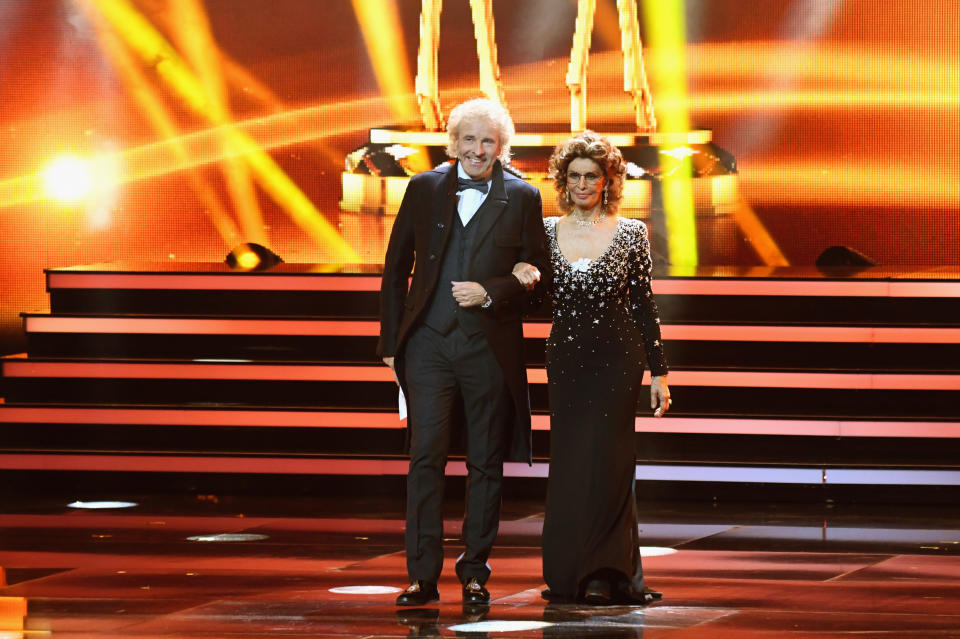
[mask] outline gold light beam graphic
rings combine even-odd
[[[396,122],[413,123],[420,118],[411,98],[414,91],[413,77],[406,59],[406,48],[396,3],[391,0],[352,0],[353,8],[359,23],[364,41],[381,94],[387,97]]]
[[[337,260],[348,262],[359,261],[359,256],[297,186],[255,140],[231,123],[217,122],[207,94],[202,85],[168,42],[125,0],[78,0],[87,11],[98,11],[117,32],[121,39],[137,53],[143,61],[153,65],[161,79],[195,112],[210,121],[220,125],[214,131],[221,141],[226,139],[227,145],[218,160],[233,157],[243,158],[249,165],[261,187],[302,227],[313,240],[331,249]]]
[[[666,133],[682,133],[690,130],[687,102],[687,89],[685,8],[683,0],[643,0],[644,17],[649,33],[651,68],[655,95],[657,95],[660,131]],[[692,162],[684,147],[661,147],[660,160],[663,177],[662,184],[668,246],[671,264],[692,266],[697,264],[698,256],[692,180]]]
[[[274,92],[244,67],[229,57],[226,53],[221,50],[220,55],[222,64],[229,82],[235,89],[270,109],[272,113],[277,114],[291,110],[288,106],[274,94]],[[335,149],[325,142],[321,136],[308,141],[313,143],[316,149],[328,159],[332,164],[340,164],[343,160],[343,152]]]
[[[390,117],[389,106],[384,98],[378,97],[313,106],[234,123],[228,126],[255,142],[262,150],[271,150],[327,137],[369,129],[378,126]],[[120,181],[129,182],[153,178],[192,168],[220,162],[226,158],[240,155],[241,151],[233,146],[226,148],[220,143],[221,127],[211,128],[131,148],[120,153],[120,160],[125,169]],[[42,200],[42,172],[33,173],[0,181],[0,207],[8,207]],[[178,157],[175,149],[180,144],[187,151],[183,157]]]
[[[219,49],[212,35],[206,13],[196,0],[169,0],[167,13],[171,23],[178,25],[172,32],[180,50],[191,64],[203,86],[210,110],[210,120],[217,122],[228,122],[232,120],[227,87],[219,54]],[[270,243],[266,235],[254,185],[248,166],[241,158],[229,158],[221,164],[226,180],[226,185],[241,227],[243,239],[269,247]],[[226,146],[230,144],[229,136],[225,136],[221,142]]]
[[[99,18],[94,24],[98,34],[98,40],[108,58],[119,73],[128,90],[151,126],[161,139],[168,140],[170,153],[176,158],[176,164],[189,164],[189,154],[180,140],[178,128],[153,84],[148,81],[140,67],[132,57],[128,50],[111,30],[105,28]],[[241,240],[241,235],[231,216],[224,208],[217,194],[206,181],[196,165],[186,169],[187,176],[202,205],[202,209],[228,247],[236,246]]]
[[[924,117],[960,105],[960,66],[932,56],[901,55],[882,51],[863,51],[847,46],[820,47],[816,61],[809,69],[809,88],[773,93],[742,87],[774,69],[768,54],[783,51],[772,43],[700,44],[689,48],[691,72],[717,87],[689,96],[690,111],[706,115],[762,108],[775,110],[832,108],[856,112],[868,108],[898,107]],[[957,180],[920,161],[899,165],[881,164],[867,167],[839,162],[825,173],[817,169],[817,161],[783,170],[776,160],[759,158],[751,162],[749,173],[740,177],[748,198],[761,201],[779,194],[773,188],[786,183],[790,172],[819,176],[797,191],[810,201],[831,202],[833,197],[861,197],[877,205],[887,196],[869,190],[876,185],[859,181],[856,176],[868,175],[897,186],[897,201],[914,206],[960,206]],[[393,116],[387,99],[380,96],[324,103],[237,122],[230,125],[256,141],[262,149],[271,150],[379,127]],[[118,154],[124,168],[123,181],[143,180],[217,162],[236,151],[222,148],[214,127],[128,149]],[[563,84],[539,94],[534,90],[542,85],[544,63],[566,67],[566,57],[511,67],[512,93],[511,110],[516,120],[568,125],[570,116],[569,94]],[[624,106],[619,89],[621,51],[594,53],[598,85],[617,88],[606,93],[594,93],[590,102],[600,113]],[[43,199],[41,171],[0,181],[0,209]],[[251,88],[263,102],[268,99],[264,89],[253,84],[240,68],[229,65],[231,81]],[[444,93],[452,98],[461,98],[465,93],[461,86]],[[900,179],[905,172],[917,178],[906,183]],[[181,156],[173,149],[182,144],[187,153]],[[951,145],[947,136],[941,140],[944,150]],[[648,72],[652,74],[652,60],[647,54]],[[729,89],[716,83],[731,82]],[[658,106],[664,102],[657,94]]]

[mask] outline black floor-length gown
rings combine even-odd
[[[635,420],[645,358],[654,375],[664,375],[667,369],[660,339],[659,316],[651,292],[651,261],[646,226],[636,220],[620,218],[611,244],[597,260],[569,262],[562,254],[557,243],[557,218],[546,218],[545,225],[552,249],[554,314],[546,355],[551,415],[551,454],[543,542],[543,573],[552,598],[574,598],[582,594],[585,579],[595,576],[611,578],[623,593],[638,595],[643,589],[635,495]]]

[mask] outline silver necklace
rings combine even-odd
[[[603,220],[605,216],[605,211],[601,210],[596,216],[587,221],[583,221],[576,216],[573,216],[573,220],[576,225],[583,227],[588,227],[593,226],[597,224]]]

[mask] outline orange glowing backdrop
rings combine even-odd
[[[422,0],[4,0],[0,5],[0,337],[2,353],[19,348],[19,311],[44,310],[43,268],[107,262],[218,262],[240,242],[259,242],[291,262],[379,262],[392,221],[388,216],[340,211],[340,178],[346,154],[366,142],[369,128],[420,126],[414,82]],[[712,130],[715,142],[738,158],[738,192],[788,263],[807,266],[829,245],[849,245],[885,265],[907,269],[960,262],[960,6],[959,0],[773,0],[753,4],[736,0],[689,0],[685,3],[687,96],[691,125]],[[569,126],[570,99],[565,80],[576,16],[577,0],[493,0],[495,35],[503,95],[520,131],[562,131]],[[588,126],[606,132],[634,131],[633,104],[624,90],[616,0],[598,0],[589,59]],[[445,0],[440,27],[439,83],[441,110],[478,93],[478,62],[469,0]],[[737,260],[756,264],[757,256],[740,250]]]

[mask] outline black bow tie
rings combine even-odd
[[[485,194],[488,190],[488,183],[484,180],[478,180],[466,179],[458,177],[458,192],[468,189],[475,189]]]

